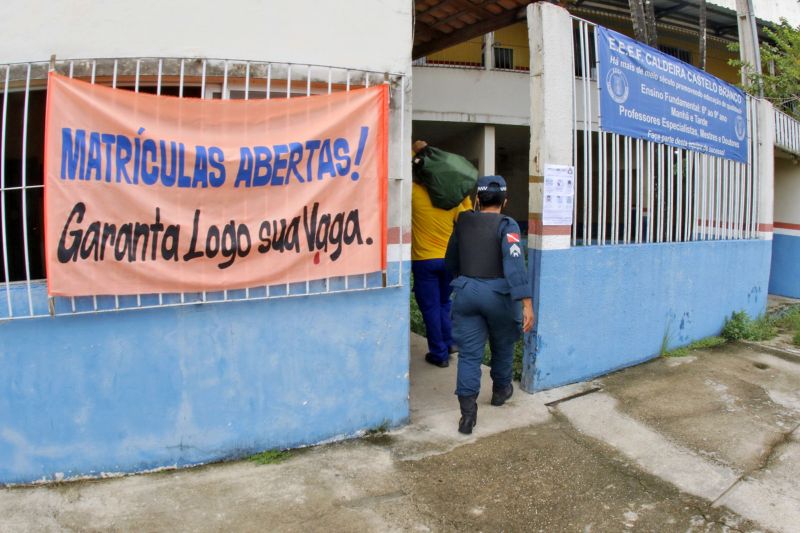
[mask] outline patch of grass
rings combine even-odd
[[[252,455],[247,459],[260,465],[276,464],[284,461],[291,457],[292,453],[287,450],[268,450]]]
[[[665,350],[662,342],[662,357],[684,357],[689,355],[693,351],[701,349],[709,349],[724,345],[727,341],[725,338],[717,336],[711,336],[693,342],[685,346],[670,350]]]
[[[775,318],[774,323],[777,327],[789,331],[800,331],[800,305],[796,305],[791,307]]]
[[[793,344],[799,347],[800,347],[800,329],[798,329],[795,333],[793,337]]]
[[[767,316],[760,316],[754,320],[749,317],[745,311],[739,311],[733,313],[729,319],[727,319],[721,333],[722,337],[729,341],[744,340],[762,341],[770,339],[774,337],[778,334],[778,330],[775,324],[775,320]]]

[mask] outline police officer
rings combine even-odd
[[[492,405],[501,406],[513,395],[512,377],[513,349],[522,331],[529,332],[534,322],[531,294],[518,225],[514,220],[500,213],[506,202],[507,182],[500,176],[482,176],[477,181],[476,210],[460,213],[446,251],[446,264],[455,278],[453,282],[453,338],[460,348],[458,363],[456,393],[460,402],[461,414],[458,431],[469,435],[477,422],[477,399],[480,387],[481,366],[487,335],[491,350],[491,376],[493,383]]]

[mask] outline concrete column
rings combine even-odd
[[[495,125],[483,125],[482,129],[478,137],[479,147],[479,175],[494,175],[496,172],[495,157],[496,150],[495,137]]]
[[[492,70],[494,66],[493,63],[493,59],[494,33],[490,32],[485,34],[483,38],[483,48],[484,68],[487,70]]]
[[[774,108],[770,102],[763,100],[754,100],[757,110],[756,143],[757,160],[754,167],[754,173],[759,177],[758,198],[758,233],[760,239],[773,240],[774,206],[775,197],[774,193],[775,151],[775,121]]]
[[[543,178],[545,166],[549,164],[569,165],[573,164],[573,71],[564,61],[573,47],[572,21],[567,10],[552,4],[539,2],[528,6],[527,13],[530,52],[531,130],[531,142],[529,162],[529,248],[544,250],[570,248],[571,225],[561,226],[543,226],[541,217],[543,204]]]

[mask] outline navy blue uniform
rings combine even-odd
[[[448,268],[454,276],[452,313],[453,317],[453,337],[459,348],[459,358],[456,393],[459,397],[477,395],[480,389],[481,365],[486,341],[488,336],[492,355],[491,364],[491,375],[494,387],[505,387],[512,383],[513,346],[522,334],[522,308],[520,300],[531,297],[531,293],[518,224],[511,218],[503,216],[498,225],[496,237],[500,243],[499,249],[502,257],[502,276],[491,278],[473,277],[462,275],[460,247],[469,247],[471,242],[459,242],[459,231],[454,231],[449,241],[445,261]],[[475,213],[487,217],[487,224],[492,214]]]

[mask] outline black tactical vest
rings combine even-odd
[[[478,278],[500,278],[504,277],[502,258],[501,240],[498,235],[499,226],[504,216],[498,213],[487,213],[472,211],[461,212],[458,218],[455,230],[457,234],[459,249],[459,265],[460,275]]]

